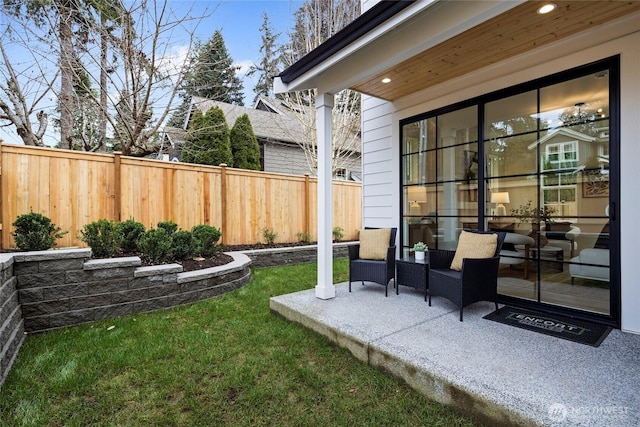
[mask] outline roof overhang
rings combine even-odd
[[[337,34],[278,76],[273,83],[277,93],[316,88],[323,93],[335,93],[346,88],[387,100],[395,100],[535,49],[545,45],[640,11],[640,1],[553,1],[557,6],[556,10],[546,15],[537,14],[537,9],[546,2],[517,0],[511,1],[472,1],[427,0],[409,3],[374,26],[369,25],[380,3],[352,23],[351,39],[336,43]],[[391,79],[389,83],[382,83],[383,78]]]

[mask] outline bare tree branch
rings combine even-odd
[[[13,127],[18,135],[26,145],[43,146],[43,136],[46,131],[48,120],[48,115],[43,108],[39,110],[35,118],[38,130],[33,130],[32,115],[34,111],[38,110],[38,104],[51,92],[54,80],[48,81],[36,72],[31,74],[35,77],[28,77],[30,69],[40,69],[39,61],[34,57],[34,65],[20,71],[15,68],[11,56],[6,50],[5,40],[11,41],[10,29],[8,28],[0,39],[0,54],[3,60],[0,69],[4,82],[0,84],[0,108],[2,112],[0,119],[8,121],[3,125]],[[33,87],[37,87],[35,94],[26,95],[25,90]]]
[[[290,43],[282,49],[282,61],[285,66],[291,65],[359,16],[359,1],[355,0],[307,0],[296,13],[296,22],[294,30],[290,37]],[[347,89],[340,92],[334,96],[335,105],[332,117],[332,170],[334,175],[344,169],[351,169],[360,152],[360,94]],[[316,90],[307,90],[278,95],[290,109],[289,113],[296,118],[302,130],[301,135],[293,139],[304,151],[311,174],[316,174],[318,161],[315,106]]]
[[[62,141],[62,145],[90,151],[102,149],[108,136],[127,155],[144,155],[157,151],[159,131],[171,112],[177,107],[173,105],[184,77],[190,66],[195,39],[194,35],[201,21],[209,16],[208,12],[197,17],[190,9],[178,17],[171,8],[171,1],[139,1],[115,4],[123,7],[122,21],[104,28],[105,22],[98,7],[91,12],[74,15],[74,28],[81,28],[74,35],[73,57],[58,61],[64,37],[60,37],[60,13],[67,7],[80,7],[71,0],[52,0],[58,7],[42,7],[36,16],[27,16],[17,8],[15,15],[4,14],[0,16],[16,25],[15,40],[34,58],[29,65],[16,70],[4,45],[0,44],[4,60],[0,67],[0,124],[13,127],[27,145],[41,145],[49,116],[63,128],[62,116],[71,112],[75,125],[71,141]],[[61,92],[56,88],[62,63],[67,63],[67,83]],[[105,41],[111,45],[113,60],[106,58]],[[53,104],[38,110],[36,103],[49,99]],[[73,95],[74,102],[58,102],[58,120],[54,103]],[[69,79],[75,86],[70,95]],[[75,105],[72,111],[64,110],[66,106]],[[46,52],[41,59],[35,56],[40,52]],[[9,39],[3,36],[1,42]]]

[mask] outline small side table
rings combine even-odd
[[[427,255],[426,259],[422,261],[416,261],[414,257],[403,258],[396,261],[396,269],[397,267],[396,278],[397,286],[401,285],[409,286],[418,290],[424,290],[425,300],[427,300],[428,284],[428,274],[429,264]]]

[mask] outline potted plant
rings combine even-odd
[[[541,247],[546,246],[547,240],[544,236],[540,234],[540,223],[550,224],[554,222],[552,218],[552,214],[555,213],[555,209],[550,207],[545,206],[541,208],[532,206],[532,202],[530,199],[526,205],[521,205],[516,209],[511,209],[511,214],[519,219],[520,223],[531,223],[531,231],[529,234],[536,242]]]
[[[555,213],[555,209],[545,206],[541,208],[532,206],[532,202],[530,199],[526,205],[521,205],[516,209],[511,209],[511,214],[519,219],[520,222],[525,223],[531,223],[533,228],[539,230],[539,224],[544,221],[546,224],[554,222],[552,218],[553,213]]]
[[[425,254],[428,250],[428,246],[424,243],[420,241],[420,242],[415,243],[412,250],[415,252],[415,258],[417,261],[421,261],[425,259]]]

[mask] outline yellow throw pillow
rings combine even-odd
[[[359,235],[360,244],[359,257],[361,259],[378,260],[385,260],[390,241],[391,229],[389,228],[382,228],[380,229],[361,229]]]
[[[463,259],[468,258],[480,259],[493,257],[496,251],[497,243],[497,234],[483,234],[467,232],[463,230],[460,236],[454,258],[450,267],[452,270],[461,271]]]

